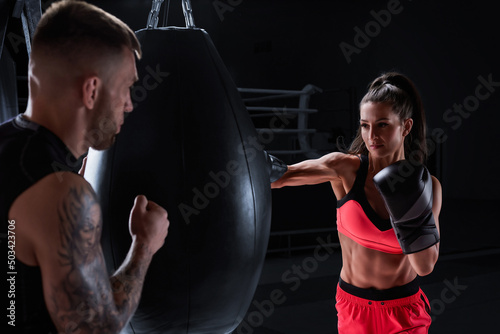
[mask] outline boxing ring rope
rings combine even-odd
[[[271,131],[276,134],[291,135],[297,137],[300,149],[268,150],[269,153],[277,155],[287,155],[302,154],[311,159],[320,157],[319,153],[311,147],[309,134],[316,133],[316,129],[308,128],[308,118],[310,114],[318,113],[317,109],[308,108],[311,96],[316,93],[324,91],[314,85],[308,84],[301,90],[260,89],[258,88],[238,88],[239,94],[254,95],[259,96],[244,97],[243,100],[252,119],[275,117],[278,113],[297,115],[297,124],[296,128],[257,128],[257,132]],[[318,244],[300,245],[293,245],[293,236],[318,235],[326,233],[337,233],[337,229],[333,227],[331,228],[318,228],[302,229],[271,231],[270,236],[272,238],[286,237],[286,245],[275,248],[268,248],[267,253],[268,254],[285,252],[289,257],[293,251],[307,250],[316,248]],[[255,106],[249,105],[257,103],[267,104],[281,100],[298,97],[298,107],[287,107]],[[336,249],[341,248],[338,242],[328,243],[329,247]]]
[[[292,235],[302,235],[311,234],[318,235],[322,233],[337,233],[337,228],[316,228],[314,229],[302,229],[292,230],[274,231],[270,233],[271,237],[283,236],[287,236],[287,247],[275,248],[268,248],[267,252],[268,254],[275,253],[286,252],[287,255],[290,256],[292,251],[305,250],[317,248],[317,244],[308,245],[300,246],[292,246]],[[337,243],[330,243],[324,245],[332,248],[340,249],[340,243],[336,242]]]
[[[320,157],[319,153],[311,147],[310,143],[309,134],[316,133],[316,129],[308,128],[308,115],[319,112],[318,110],[309,108],[310,96],[323,90],[311,84],[307,84],[302,90],[257,89],[259,88],[238,88],[239,94],[257,94],[262,96],[242,98],[245,104],[251,118],[270,117],[276,117],[276,111],[282,110],[283,115],[290,114],[297,114],[297,128],[274,128],[270,127],[264,128],[257,128],[257,132],[271,132],[277,134],[292,135],[296,135],[299,143],[299,149],[268,150],[269,153],[277,155],[286,155],[303,154],[308,158],[312,159]],[[294,97],[299,97],[298,108],[287,108],[289,107],[280,108],[265,106],[249,106],[250,103],[275,101],[281,99],[293,98]]]

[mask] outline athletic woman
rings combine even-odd
[[[271,184],[273,188],[288,186],[308,185],[330,182],[337,200],[337,226],[342,252],[343,263],[337,288],[336,301],[339,333],[427,333],[431,322],[429,302],[419,286],[416,276],[424,276],[431,273],[438,258],[439,248],[439,216],[442,200],[441,186],[438,180],[430,175],[424,164],[426,157],[426,131],[425,116],[420,96],[413,83],[402,74],[392,72],[383,74],[372,82],[360,104],[360,125],[355,138],[346,153],[334,152],[317,159],[304,161],[290,166],[281,178]]]

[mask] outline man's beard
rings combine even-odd
[[[91,126],[87,135],[87,139],[90,145],[89,146],[96,150],[105,150],[111,147],[114,143],[116,139],[117,127],[109,113],[97,117],[96,119],[92,121]]]
[[[113,135],[110,135],[106,138],[93,146],[91,147],[94,149],[99,151],[101,150],[105,150],[109,148],[115,143],[116,139],[116,134],[111,134]]]

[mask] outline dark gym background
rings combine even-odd
[[[309,83],[322,90],[312,95],[309,106],[319,112],[309,115],[308,128],[317,130],[307,138],[318,154],[336,150],[336,138],[342,136],[349,142],[355,130],[359,103],[368,83],[383,71],[398,70],[414,81],[422,96],[430,132],[438,133],[428,167],[443,185],[443,205],[441,217],[441,257],[433,273],[421,281],[433,308],[432,333],[453,333],[484,332],[494,329],[495,316],[499,314],[500,290],[497,285],[500,278],[499,208],[500,204],[497,147],[499,140],[500,84],[498,12],[494,3],[485,0],[467,1],[446,1],[390,0],[386,1],[254,0],[191,0],[195,24],[209,33],[238,87],[290,90],[300,90]],[[340,268],[340,250],[335,248],[326,260],[316,258],[313,251],[325,240],[334,244],[338,241],[335,230],[335,199],[328,184],[273,190],[273,219],[268,258],[252,305],[237,333],[335,333],[334,290]],[[20,20],[0,8],[1,21],[9,19],[1,64],[0,122],[25,110],[27,94],[27,54]],[[145,28],[152,1],[122,0],[118,1],[89,1],[118,16],[136,30]],[[160,25],[185,26],[180,0],[165,0],[159,17]],[[265,144],[268,150],[276,145],[297,146],[296,140],[275,135],[275,141]],[[302,154],[279,156],[290,164],[307,158]],[[275,107],[296,108],[296,100],[284,100]],[[5,91],[17,90],[18,101],[7,100]],[[273,300],[271,291],[282,291],[283,297]],[[303,268],[300,275],[292,271],[297,267]],[[42,1],[43,9],[53,1]],[[347,58],[344,51],[350,47],[351,52]],[[393,13],[385,16],[389,7]],[[318,232],[304,233],[311,229]]]

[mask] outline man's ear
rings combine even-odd
[[[86,78],[83,83],[82,88],[82,95],[83,101],[84,106],[88,109],[93,109],[96,101],[98,97],[101,81],[99,77],[95,76],[91,76]]]
[[[407,136],[410,132],[412,128],[413,124],[413,119],[411,118],[409,118],[404,121],[404,127],[403,136]]]

